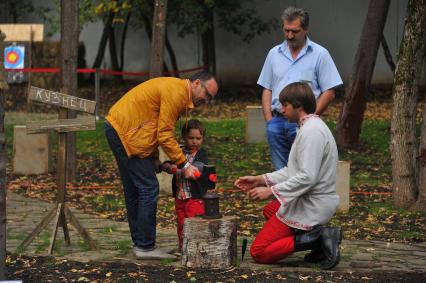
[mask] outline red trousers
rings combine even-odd
[[[177,232],[179,240],[179,248],[182,248],[183,242],[183,227],[185,219],[188,218],[194,217],[198,215],[202,215],[205,213],[204,202],[200,199],[196,199],[190,198],[183,200],[175,198],[175,207],[177,219]]]
[[[286,257],[294,252],[294,233],[293,229],[278,219],[275,214],[280,206],[279,201],[275,200],[264,207],[263,214],[267,220],[267,221],[251,245],[250,252],[254,260],[259,263],[274,263]]]
[[[263,214],[266,220],[270,219],[270,218],[276,214],[279,209],[281,205],[279,201],[275,199],[276,200],[273,200],[266,205],[263,210]]]

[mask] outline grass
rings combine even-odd
[[[44,231],[39,235],[36,248],[36,253],[46,253],[47,250],[50,244],[50,241],[51,235],[50,231]],[[56,243],[55,248],[58,246],[58,243]]]
[[[101,196],[90,197],[86,197],[86,201],[87,201],[95,207],[96,207],[98,212],[107,211],[116,211],[121,210],[124,206],[124,198],[117,198],[116,196],[112,195],[99,195]]]
[[[127,254],[131,248],[132,244],[131,240],[115,240],[113,242],[117,249],[120,250],[120,254],[123,255]]]
[[[247,144],[244,140],[244,119],[234,119],[210,120],[202,120],[207,129],[207,135],[203,146],[209,154],[210,164],[216,164],[218,179],[217,188],[229,189],[233,187],[233,183],[236,178],[243,175],[255,175],[269,172],[273,170],[270,160],[269,151],[267,143]],[[333,218],[331,224],[343,227],[346,232],[345,238],[369,239],[392,239],[396,240],[425,239],[426,229],[424,228],[426,215],[398,209],[393,206],[391,197],[363,196],[355,196],[351,195],[351,207],[348,213],[338,215]],[[389,146],[389,132],[390,125],[389,121],[365,120],[360,137],[361,145],[359,149],[339,152],[340,160],[349,160],[351,164],[351,190],[368,191],[382,190],[389,191],[391,187],[391,164]],[[77,132],[77,149],[80,165],[85,167],[83,183],[93,182],[101,186],[118,180],[117,172],[114,166],[106,166],[114,163],[112,154],[104,137],[103,123],[98,121],[96,131]],[[263,226],[263,220],[261,213],[261,207],[264,202],[254,204],[241,193],[231,193],[225,192],[222,197],[221,206],[221,212],[225,215],[237,215],[239,219],[239,235],[252,236]],[[108,212],[109,217],[125,221],[123,193],[121,189],[102,194],[92,194],[87,191],[75,199],[84,200],[76,203],[77,206],[99,213]],[[158,208],[158,218],[160,224],[169,225],[175,225],[173,199],[161,199]],[[8,123],[6,127],[8,153],[11,152],[12,124]],[[326,121],[332,131],[335,132],[335,121]],[[98,170],[99,175],[93,174],[93,170]],[[398,226],[393,219],[403,224]],[[179,128],[175,134],[179,137]]]

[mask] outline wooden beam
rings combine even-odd
[[[29,101],[30,100],[36,101],[57,106],[78,111],[86,112],[93,114],[95,111],[96,106],[96,102],[57,92],[44,89],[32,86],[31,85],[28,97]]]
[[[18,247],[16,250],[16,252],[20,253],[32,242],[34,238],[38,236],[39,233],[45,228],[46,228],[49,223],[54,217],[57,210],[56,206],[55,208],[54,208],[50,211],[49,212],[37,226],[27,237]]]
[[[6,36],[5,41],[7,42],[26,41],[30,41],[32,37],[32,42],[39,42],[43,41],[44,29],[44,24],[0,24],[0,29],[4,32]]]
[[[52,232],[50,244],[49,246],[48,253],[51,254],[53,253],[53,250],[56,240],[57,231],[61,214],[62,212],[62,203],[58,203],[58,205],[56,209],[56,214],[55,214],[53,230]]]
[[[30,122],[26,124],[27,130],[27,134],[41,133],[53,131],[56,131],[60,133],[73,132],[77,131],[96,130],[96,123],[94,115],[89,117],[84,117],[73,119],[64,119],[41,121]]]
[[[65,207],[64,212],[66,217],[69,221],[71,225],[75,228],[88,244],[89,249],[92,250],[97,250],[98,246],[95,241],[91,238],[87,230],[82,226],[74,215],[68,207]]]

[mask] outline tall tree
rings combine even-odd
[[[416,115],[418,96],[418,80],[420,77],[425,54],[426,24],[426,0],[410,0],[408,4],[403,37],[399,52],[395,75],[393,93],[393,100],[394,104],[392,113],[391,126],[391,148],[393,189],[394,203],[399,207],[421,209],[426,210],[424,177],[426,154],[426,145],[424,134],[424,124],[423,122],[420,150],[417,148]],[[422,120],[426,119],[425,115]],[[421,181],[418,180],[420,175]]]
[[[152,44],[153,21],[154,9],[154,1],[152,0],[147,1],[143,0],[132,0],[131,4],[133,8],[131,11],[135,13],[134,20],[135,18],[134,26],[139,29],[139,28],[143,28],[148,38],[150,43]],[[176,55],[168,35],[166,25],[165,42],[165,46],[170,60],[172,70],[178,71],[178,65]],[[165,61],[163,61],[163,70],[168,72],[169,68]],[[177,73],[173,75],[179,77]],[[168,7],[170,6],[168,0]]]
[[[349,84],[346,90],[346,95],[337,125],[337,144],[341,147],[353,147],[358,145],[360,132],[367,103],[367,99],[378,50],[383,37],[382,36],[390,3],[390,0],[371,0],[369,6],[366,19],[362,31]]]
[[[216,24],[222,28],[239,36],[246,42],[250,42],[255,36],[270,31],[278,26],[278,21],[275,19],[264,20],[257,12],[254,8],[249,8],[249,5],[253,0],[244,1],[240,0],[169,0],[169,6],[170,22],[175,23],[178,29],[178,34],[182,37],[186,35],[193,34],[199,35],[201,39],[203,64],[209,67],[212,72],[215,72],[216,67],[215,34],[215,30]]]
[[[77,69],[79,26],[79,0],[61,0],[61,92],[74,96],[78,96],[78,85],[76,69]],[[67,133],[67,171],[68,181],[74,180],[76,173],[76,138],[75,133]],[[74,110],[59,109],[59,119],[75,118],[76,114]]]
[[[423,113],[422,117],[423,117],[421,132],[419,151],[419,183],[417,200],[412,209],[426,211],[426,100],[425,98]]]
[[[8,87],[4,70],[3,64],[0,64],[0,280],[6,280],[6,270],[5,266],[6,252],[6,224],[7,220],[6,215],[6,190],[7,186],[6,173],[7,158],[6,149],[6,142],[4,124],[4,98]],[[0,29],[0,50],[4,51],[4,45],[3,43],[5,36]],[[3,53],[4,52],[0,52],[0,62],[4,62]]]
[[[150,78],[162,76],[164,57],[164,51],[166,28],[167,2],[167,0],[155,0],[153,30],[152,34],[153,34],[151,47],[150,64]]]

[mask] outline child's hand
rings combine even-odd
[[[173,169],[174,168],[176,168],[175,171],[177,168],[176,165],[172,164],[170,161],[166,161],[162,163],[161,166],[162,171],[163,171],[170,174],[174,174]]]
[[[171,172],[167,172],[171,174],[176,174],[178,172],[178,168],[175,164],[171,164],[169,167],[169,171]]]

